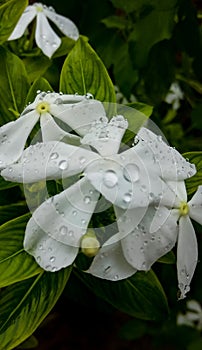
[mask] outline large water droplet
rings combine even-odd
[[[130,182],[135,182],[139,180],[139,167],[135,164],[134,164],[130,163],[132,164],[127,164],[124,169],[123,171],[123,175],[126,180]]]
[[[57,259],[53,256],[50,257],[50,262],[53,262]]]
[[[118,178],[116,174],[113,170],[108,170],[107,172],[106,170],[103,181],[105,185],[106,186],[110,188],[112,188],[117,184],[118,180]]]
[[[124,202],[129,203],[131,202],[132,196],[130,193],[126,193],[126,195],[125,193],[123,198]]]
[[[65,160],[63,160],[59,162],[59,168],[62,170],[66,170],[68,166],[68,162]]]

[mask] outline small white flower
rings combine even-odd
[[[184,95],[178,83],[177,82],[173,82],[170,87],[169,91],[165,98],[165,102],[169,103],[167,104],[172,104],[172,108],[175,110],[178,110],[180,106],[180,99],[181,101],[184,97]]]
[[[200,304],[195,300],[189,300],[186,305],[187,305],[187,310],[185,314],[179,313],[177,316],[177,325],[179,326],[184,325],[189,326],[195,328],[200,331],[202,330],[202,309]]]
[[[77,40],[79,36],[78,30],[75,24],[69,19],[56,13],[52,7],[48,7],[40,3],[36,3],[28,6],[25,10],[17,24],[14,30],[8,39],[9,40],[14,40],[20,38],[24,33],[27,27],[32,21],[36,16],[36,27],[35,38],[37,46],[41,49],[44,54],[50,58],[58,48],[61,44],[61,40],[58,36],[52,29],[47,19],[51,20],[60,30],[64,35],[73,39]]]
[[[19,162],[3,170],[1,175],[8,180],[27,183],[50,179],[56,180],[78,174],[82,174],[82,178],[62,192],[47,200],[36,209],[27,225],[24,243],[25,250],[32,254],[40,265],[46,270],[55,271],[71,264],[74,260],[80,247],[82,237],[85,233],[101,193],[114,207],[117,217],[118,227],[124,227],[123,235],[127,236],[141,221],[147,210],[148,205],[160,199],[160,194],[165,188],[165,183],[162,179],[162,173],[166,180],[178,179],[182,180],[188,177],[190,172],[195,173],[191,166],[176,150],[172,149],[157,136],[143,127],[138,134],[139,142],[133,147],[123,152],[118,154],[122,138],[128,125],[123,116],[113,117],[109,122],[105,115],[94,122],[89,132],[85,134],[81,142],[83,146],[79,147],[61,142],[51,141],[37,144],[26,149],[23,153]],[[137,268],[128,263],[122,252],[120,245],[115,236],[117,245],[109,252],[103,251],[104,260],[100,254],[102,271],[96,274],[102,277],[116,280],[136,273]],[[124,221],[129,214],[130,222],[126,223]]]
[[[88,96],[72,95],[68,95],[51,92],[50,93],[42,92],[37,95],[37,96],[34,102],[28,105],[24,110],[19,118],[15,121],[9,122],[0,128],[0,170],[11,164],[19,159],[22,153],[29,134],[40,118],[40,122],[43,141],[58,140],[62,140],[63,138],[69,143],[79,145],[81,141],[79,137],[66,132],[58,126],[53,118],[57,118],[68,125],[80,135],[84,135],[88,131],[93,120],[95,120],[105,113],[103,105],[98,101],[93,99],[89,99]]]

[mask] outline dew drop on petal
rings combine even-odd
[[[59,154],[55,152],[51,154],[50,157],[51,160],[57,159],[59,155],[57,155]]]
[[[124,202],[129,203],[131,202],[132,196],[130,193],[126,193],[126,195],[125,193],[123,198]]]
[[[59,162],[59,168],[62,170],[66,170],[68,166],[68,162],[65,160],[63,160]]]
[[[57,259],[53,256],[50,257],[50,262],[53,262]]]
[[[123,175],[126,180],[130,182],[135,182],[139,180],[139,167],[135,164],[134,164],[130,163],[132,164],[127,164],[124,169],[123,171]]]
[[[116,174],[113,170],[109,170],[105,172],[104,176],[103,181],[106,187],[112,188],[117,184],[118,180],[118,178]]]
[[[67,227],[63,225],[63,226],[60,227],[59,231],[61,235],[63,235],[67,234],[68,230],[68,228]]]
[[[85,196],[84,198],[84,202],[85,204],[89,204],[91,202],[91,198],[89,196]]]

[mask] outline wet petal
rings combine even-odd
[[[24,243],[24,249],[35,258],[36,262],[45,270],[53,272],[57,271],[64,267],[71,265],[75,259],[78,252],[78,247],[69,246],[59,242],[51,237],[44,231],[39,227],[33,218],[31,218],[28,223],[26,229]]]
[[[36,9],[32,6],[28,6],[25,10],[21,17],[20,18],[17,24],[12,33],[8,39],[9,40],[14,40],[20,38],[24,33],[26,29],[31,22],[34,18],[36,15]]]
[[[163,225],[156,232],[152,233],[150,231],[150,225],[153,218],[155,214],[155,210],[153,207],[149,207],[148,210],[140,224],[128,235],[121,240],[122,247],[124,255],[128,263],[139,270],[149,270],[154,262],[171,250],[174,246],[176,242],[178,230],[177,222],[175,218],[172,214],[168,215],[167,211],[169,212],[166,207],[159,208],[158,211],[165,217],[165,221]],[[135,216],[135,210],[134,213]]]
[[[72,145],[79,146],[80,144],[80,137],[69,133],[64,131],[63,129],[58,126],[50,114],[46,113],[45,113],[41,115],[40,122],[43,142],[54,141],[61,141]]]
[[[80,246],[80,240],[83,234],[85,233],[98,200],[99,194],[92,186],[87,179],[83,178],[62,192],[47,200],[37,208],[33,214],[32,218],[38,226],[41,231],[41,229],[54,239],[69,246],[78,247]]]
[[[77,40],[79,37],[79,33],[77,28],[75,24],[69,19],[61,15],[55,13],[55,12],[48,9],[45,9],[44,12],[47,17],[59,28],[62,33],[68,37],[73,38],[71,39]]]
[[[95,188],[108,200],[112,203],[121,208],[125,209],[135,207],[146,207],[149,202],[149,194],[146,189],[146,187],[144,188],[140,185],[141,181],[130,181],[128,173],[126,174],[123,167],[115,157],[111,157],[106,159],[96,160],[92,162],[86,167],[85,172],[86,175]],[[144,168],[140,168],[140,179],[142,174],[143,183],[145,183],[147,176]]]
[[[61,39],[58,36],[52,29],[50,25],[43,12],[38,12],[37,15],[36,29],[35,38],[37,45],[42,51],[44,54],[50,58],[56,50],[57,50],[61,43]]]
[[[128,123],[123,116],[119,115],[115,117],[113,117],[109,123],[107,117],[102,117],[94,122],[91,127],[89,131],[84,137],[81,142],[85,144],[89,145],[96,149],[102,156],[109,156],[118,153],[120,146],[121,141],[124,134],[128,126]]]
[[[170,208],[179,208],[182,201],[185,202],[187,201],[187,195],[185,183],[184,181],[166,181],[165,184],[164,188],[162,192],[161,200],[160,201],[160,205],[168,206]]]
[[[168,146],[163,140],[161,135],[156,135],[151,131],[143,127],[138,133],[138,137],[139,141],[134,147],[136,151],[139,155],[141,159],[144,159],[145,163],[151,169],[164,179],[173,181],[178,180],[183,180],[192,176],[196,173],[195,165],[190,163],[183,158],[179,152],[173,148]]]
[[[202,186],[199,186],[196,192],[193,196],[191,200],[190,200],[188,204],[189,206],[189,216],[194,220],[200,224],[202,225]]]
[[[38,143],[27,148],[23,153],[19,162],[3,170],[1,174],[6,180],[17,182],[28,183],[37,182],[45,179],[49,180],[54,179],[60,179],[81,173],[84,169],[92,160],[101,158],[98,154],[80,147],[75,146],[56,141],[51,141],[46,143]]]
[[[30,133],[34,126],[37,122],[39,118],[36,112],[32,112],[24,116],[19,118],[15,121],[10,122],[6,124],[0,128],[0,170],[11,164],[19,159],[22,153],[27,139]]]
[[[188,215],[181,217],[179,221],[179,231],[177,249],[177,263],[178,283],[181,294],[180,299],[185,298],[186,294],[190,289],[190,284],[197,264],[198,256],[198,249],[196,237],[194,229],[190,219]]]
[[[122,239],[132,232],[137,225],[140,223],[144,216],[147,211],[147,207],[138,207],[131,209],[129,209],[125,210],[118,207],[114,206],[115,216],[116,214],[118,228],[119,230],[119,234],[121,238]]]
[[[112,244],[111,245],[109,240],[103,246],[95,257],[90,267],[87,272],[97,277],[109,280],[116,281],[127,278],[136,273],[137,270],[132,267],[126,260],[123,255],[121,246],[120,241]]]
[[[93,99],[89,99],[85,96],[69,95],[61,95],[61,99],[62,103],[55,104],[51,105],[51,114],[59,119],[68,125],[80,135],[83,136],[88,132],[91,127],[92,123],[97,120],[101,117],[106,115],[104,108],[101,102]]]

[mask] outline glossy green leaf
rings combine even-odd
[[[17,203],[5,205],[0,205],[0,225],[12,219],[20,216],[28,212],[28,210],[27,206],[25,202],[19,202],[21,203]]]
[[[29,86],[26,71],[23,62],[18,57],[2,47],[0,47],[1,76],[0,83],[0,116],[3,122],[5,123],[16,119],[25,107],[25,101]]]
[[[36,348],[39,344],[37,339],[32,334],[30,337],[18,346],[18,349],[32,349]]]
[[[29,81],[29,83],[31,83],[37,79],[43,76],[52,63],[52,61],[45,56],[41,54],[40,56],[25,57],[23,60],[24,64],[26,68],[27,74]]]
[[[36,79],[31,86],[31,87],[28,92],[28,94],[26,98],[26,104],[27,104],[34,101],[38,92],[41,91],[45,91],[45,92],[49,91],[53,91],[53,90],[49,83],[46,79],[41,77],[41,78]]]
[[[115,102],[116,98],[113,84],[103,63],[101,60],[89,44],[84,38],[80,37],[77,41],[74,47],[67,57],[65,61],[61,72],[60,83],[60,92],[72,94],[77,93],[83,95],[87,93],[91,93],[94,97],[94,98],[104,102]]]
[[[195,164],[197,171],[197,172],[194,176],[187,179],[186,180],[186,186],[188,195],[193,194],[197,189],[199,185],[202,185],[202,151],[197,151],[199,152],[188,152],[183,154],[183,156],[187,159],[189,159],[189,162]]]
[[[128,279],[114,282],[100,279],[93,276],[76,271],[76,275],[99,297],[105,300],[119,310],[134,317],[146,320],[156,320],[163,319],[168,313],[168,308],[166,296],[158,279],[152,270],[148,272],[138,272]]]
[[[6,41],[14,29],[25,8],[28,4],[28,0],[7,0],[0,4],[0,44],[1,44]]]
[[[158,260],[159,263],[170,264],[175,264],[176,262],[176,258],[174,253],[172,252],[174,251],[170,251],[159,259]]]
[[[42,272],[38,275],[28,280],[11,285],[1,292],[0,305],[0,312],[1,316],[0,321],[0,338],[1,350],[11,350],[21,343],[32,334],[54,306],[61,294],[68,280],[72,268],[68,268],[54,273]]]
[[[30,213],[22,216],[15,219],[11,220],[0,226],[0,283],[0,287],[4,287],[9,285],[29,278],[35,275],[40,273],[41,269],[32,256],[26,253],[23,248],[23,242],[26,225],[30,217]]]

